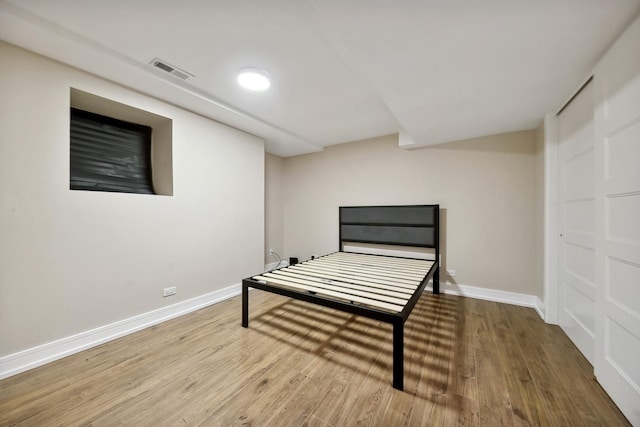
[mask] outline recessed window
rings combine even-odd
[[[86,92],[71,87],[70,95],[70,189],[81,190],[146,194],[173,195],[172,138],[172,119],[162,116]]]
[[[152,181],[151,152],[152,127],[124,121],[74,108],[71,108],[70,119],[70,189],[75,190],[83,190],[151,194],[155,194]]]

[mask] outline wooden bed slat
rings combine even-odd
[[[346,257],[336,254],[332,254],[317,258],[312,261],[320,261],[338,263],[352,265],[358,265],[370,267],[381,267],[388,268],[392,267],[398,269],[405,270],[409,273],[413,273],[423,271],[431,261],[426,261],[425,263],[421,264],[404,265],[403,263],[386,263],[382,260],[378,259],[379,256],[371,256],[371,259],[352,257]]]
[[[304,265],[295,265],[288,268],[290,270],[318,277],[324,277],[344,282],[357,284],[374,288],[378,288],[401,293],[412,294],[419,283],[412,285],[407,285],[403,284],[400,286],[386,283],[383,281],[377,282],[370,280],[363,280],[354,275],[347,275],[333,274],[327,270],[310,268]]]
[[[320,276],[325,276],[329,278],[333,278],[363,285],[372,286],[376,285],[402,292],[407,291],[414,292],[412,291],[416,286],[417,280],[409,280],[400,282],[391,280],[379,279],[374,278],[357,274],[352,274],[338,273],[334,270],[323,267],[317,267],[312,265],[302,264],[297,264],[289,268],[302,270]]]
[[[315,286],[311,286],[298,283],[277,278],[272,278],[259,275],[252,278],[259,281],[261,280],[268,283],[272,283],[276,284],[318,293],[342,299],[347,301],[351,301],[387,310],[393,312],[400,312],[405,306],[401,305],[392,304],[360,297],[359,296],[351,295],[340,292],[323,289]]]
[[[263,276],[266,277],[280,279],[290,281],[304,285],[313,286],[323,289],[340,292],[346,295],[357,296],[368,299],[386,302],[392,304],[404,305],[407,302],[408,298],[397,298],[359,290],[348,288],[331,283],[327,283],[320,281],[312,281],[312,280],[290,277],[277,273],[264,273]]]
[[[376,255],[367,255],[352,253],[335,253],[326,256],[334,258],[349,260],[362,260],[369,264],[376,263],[387,266],[392,265],[402,266],[408,268],[417,268],[421,269],[433,262],[433,260],[423,259],[415,259]]]
[[[377,260],[387,264],[415,265],[419,266],[425,263],[434,262],[430,259],[404,258],[397,256],[387,256],[383,255],[369,254],[350,252],[335,252],[326,256],[334,255],[338,257],[352,258],[354,259],[358,258],[367,260],[370,262]]]
[[[385,265],[379,262],[375,262],[367,263],[366,261],[357,259],[342,259],[335,257],[337,258],[325,259],[328,261],[337,262],[343,265],[348,266],[361,267],[369,269],[375,271],[379,269],[383,269],[386,271],[392,269],[397,272],[412,275],[417,275],[424,274],[425,270],[428,271],[428,269],[421,266],[416,266],[410,267],[399,265]]]
[[[401,299],[405,302],[411,297],[412,293],[408,292],[403,293],[369,286],[365,286],[338,280],[324,278],[307,274],[297,273],[287,269],[277,271],[277,274],[298,279],[304,279],[323,284],[328,284],[338,286],[345,289],[352,289],[360,291],[364,291],[372,294],[373,295],[382,295]]]
[[[379,276],[369,274],[357,273],[338,272],[334,269],[322,266],[304,263],[295,265],[294,268],[303,268],[323,274],[332,274],[344,278],[354,278],[365,281],[391,286],[395,288],[415,289],[416,280],[401,279],[402,281],[389,278],[379,278]]]
[[[325,259],[324,261],[335,263],[340,266],[349,267],[364,268],[368,271],[375,272],[388,272],[392,271],[396,274],[400,274],[413,277],[418,276],[423,277],[428,268],[416,267],[410,268],[394,265],[385,265],[374,263],[367,263],[363,261],[357,260],[326,259]]]
[[[326,256],[349,260],[363,260],[369,263],[382,263],[386,265],[392,264],[396,265],[400,265],[408,267],[420,267],[430,260],[395,257],[379,255],[366,255],[344,252],[340,253],[336,252],[337,253],[329,254]]]
[[[373,272],[382,276],[398,277],[412,280],[421,279],[422,277],[417,274],[400,273],[396,272],[396,270],[388,268],[386,269],[373,269],[369,267],[360,267],[351,265],[337,261],[330,260],[322,258],[316,259],[317,263],[333,267],[341,270],[348,271],[371,272],[374,270]]]

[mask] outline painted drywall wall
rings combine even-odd
[[[405,150],[398,147],[397,135],[327,147],[323,152],[284,159],[284,248],[286,256],[297,256],[304,259],[312,255],[338,250],[338,206],[343,205],[437,203],[441,205],[443,258],[444,268],[456,270],[456,277],[444,277],[448,282],[528,294],[538,294],[536,279],[536,204],[535,189],[536,131],[532,130],[485,137],[414,150]]]
[[[0,43],[0,235],[0,357],[240,283],[241,279],[263,269],[264,209],[264,141],[258,138],[5,43]],[[69,190],[69,107],[71,87],[170,118],[173,122],[173,197]],[[177,295],[167,298],[162,298],[162,288],[177,285]]]
[[[266,153],[265,157],[265,254],[264,261],[265,265],[273,263],[278,261],[277,257],[269,254],[269,250],[274,249],[283,258],[283,242],[284,230],[283,213],[284,209],[283,198],[283,182],[284,159],[274,155]]]

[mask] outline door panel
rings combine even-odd
[[[594,215],[583,215],[583,212],[595,212],[595,201],[592,199],[588,200],[580,200],[570,203],[565,204],[565,209],[564,214],[566,219],[565,223],[573,228],[563,230],[564,233],[575,231],[576,232],[589,233],[590,237],[595,230]]]
[[[640,283],[640,266],[621,260],[609,257],[607,258],[606,275],[606,281],[609,285],[608,294],[612,303],[617,304],[622,308],[634,313],[636,316],[640,316],[640,286],[636,285]]]
[[[624,327],[611,318],[606,318],[606,331],[607,341],[606,345],[608,362],[617,370],[619,374],[628,376],[630,382],[637,385],[640,384],[640,365],[636,356],[640,353],[640,341]]]
[[[560,190],[559,195],[561,237],[560,242],[560,325],[563,330],[592,364],[594,357],[595,335],[595,182],[593,120],[594,95],[592,83],[588,83],[558,117],[559,163]]]
[[[622,243],[640,244],[640,193],[635,194],[617,195],[608,195],[606,201],[606,212],[608,219],[606,233],[609,240],[616,240]]]
[[[595,255],[594,250],[581,246],[568,243],[563,246],[565,246],[565,270],[568,274],[566,279],[570,280],[574,283],[572,275],[580,282],[592,288],[594,287],[595,275],[595,266],[593,262]],[[591,299],[595,299],[595,296],[591,291],[589,296]]]
[[[599,285],[596,291],[596,338],[595,373],[599,382],[633,425],[640,425],[640,364],[637,359],[640,352],[640,54],[640,17],[628,29],[597,66],[594,79],[597,95],[597,102],[594,125],[595,137],[596,181],[596,281]]]

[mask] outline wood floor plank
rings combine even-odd
[[[474,351],[477,364],[476,368],[478,385],[480,391],[478,396],[479,410],[479,426],[510,425],[516,425],[514,421],[510,395],[507,386],[502,367],[499,361],[499,353],[497,349],[498,342],[495,337],[492,320],[488,313],[494,303],[483,304],[483,309],[478,308],[477,301],[471,302],[473,320],[475,329],[474,342]]]
[[[305,377],[306,379],[296,393],[285,393],[286,398],[280,405],[279,409],[273,412],[271,417],[267,420],[266,425],[283,426],[300,426],[307,422],[318,403],[317,397],[327,394],[334,386],[331,376],[324,376],[319,378],[311,378]]]
[[[502,304],[491,304],[487,312],[493,325],[494,339],[502,344],[496,347],[509,395],[515,426],[547,425],[550,421],[543,415],[541,398],[538,391],[533,382],[532,376],[526,363],[522,363],[523,355],[518,340],[513,333],[514,327],[504,312],[510,310],[513,306]]]
[[[473,331],[472,316],[467,316],[463,315],[467,309],[465,304],[469,304],[469,299],[461,298],[452,298],[452,311],[456,316],[455,321],[456,329],[453,344],[453,352],[449,374],[449,390],[452,394],[468,398],[474,401],[478,400],[478,387],[476,373],[476,366],[475,355],[473,349]]]
[[[405,325],[405,392],[397,391],[391,387],[392,333],[390,325],[256,290],[250,293],[250,328],[241,328],[240,297],[217,304],[24,373],[0,381],[0,426],[92,425],[97,426],[177,425],[196,426],[244,425],[332,427],[358,425],[383,426],[496,426],[501,425],[580,426],[584,425],[625,426],[630,425],[593,378],[593,369],[558,327],[545,324],[532,309],[447,295],[423,294]]]
[[[479,425],[478,410],[478,406],[477,401],[454,393],[447,394],[446,407],[446,413],[444,425],[448,427],[458,426],[459,427],[476,427]]]
[[[452,335],[455,330],[455,319],[448,307],[448,302],[446,296],[431,296],[433,301],[432,308],[422,306],[423,313],[421,317],[431,317],[434,327],[432,331],[426,333],[430,337],[427,349],[422,355],[420,375],[416,391],[416,406],[412,412],[410,420],[410,425],[444,426],[446,411],[446,395],[448,391],[448,383],[451,351],[453,346]]]
[[[361,390],[352,402],[351,407],[347,415],[338,422],[332,422],[337,427],[346,427],[356,425],[376,425],[379,420],[378,415],[387,402],[387,400],[392,389],[389,385],[390,374],[392,367],[391,358],[391,342],[383,343],[370,365],[370,369],[362,383]]]
[[[111,407],[110,411],[102,413],[95,420],[95,424],[104,419],[107,426],[112,418],[128,420],[132,422],[142,419],[164,420],[181,407],[184,399],[176,399],[157,406],[152,413],[146,415],[143,409],[148,407],[150,402],[160,402],[166,395],[168,388],[175,392],[180,391],[188,396],[203,388],[210,390],[215,381],[222,383],[238,377],[244,372],[240,369],[246,365],[252,368],[261,362],[266,353],[257,342],[244,342],[241,338],[242,332],[234,328],[232,337],[228,344],[206,347],[200,342],[187,342],[182,346],[174,346],[174,351],[164,350],[157,364],[149,365],[143,370],[138,368],[138,372],[121,373],[120,377],[128,381],[132,388],[124,390],[116,385],[108,392],[95,397],[97,407]],[[78,420],[92,420],[94,415],[87,413],[83,405],[76,410],[66,413],[67,418],[78,412]],[[217,370],[203,377],[203,371],[209,359],[218,359]],[[210,341],[203,330],[203,339]],[[190,351],[188,347],[202,350]],[[235,377],[229,374],[235,372]],[[108,402],[103,405],[99,402]],[[248,358],[247,362],[242,364]]]
[[[144,390],[138,386],[146,380],[156,382],[162,379],[158,372],[171,372],[178,361],[182,346],[192,346],[199,351],[193,355],[182,355],[183,359],[198,356],[202,357],[207,350],[203,343],[209,339],[204,334],[193,332],[187,336],[181,335],[177,336],[173,335],[174,340],[166,343],[166,335],[156,333],[154,337],[149,337],[150,341],[157,341],[166,345],[161,346],[166,350],[162,353],[153,355],[148,353],[132,354],[128,359],[116,358],[121,362],[113,366],[103,375],[81,375],[66,388],[55,394],[57,399],[56,406],[50,405],[46,399],[42,399],[43,408],[37,411],[38,415],[27,418],[29,423],[39,424],[45,420],[55,421],[59,413],[59,407],[65,408],[64,419],[73,420],[89,417],[93,414],[86,408],[108,408],[112,405],[117,405],[120,399],[125,399]],[[85,405],[89,400],[92,405]]]
[[[405,356],[405,371],[404,386],[405,392],[391,391],[390,397],[386,406],[383,410],[380,417],[380,426],[403,426],[420,425],[422,413],[418,417],[414,413],[414,408],[420,410],[424,405],[423,399],[416,396],[426,353],[432,340],[438,335],[437,312],[434,308],[436,306],[433,295],[424,295],[414,308],[413,314],[405,324],[405,346],[411,349]]]
[[[619,417],[619,411],[599,385],[594,379],[592,367],[558,326],[545,325],[521,307],[512,307],[512,313],[506,313],[510,318],[514,318],[516,323],[520,323],[520,319],[524,319],[523,326],[528,328],[528,332],[538,334],[541,338],[541,348],[548,363],[547,371],[555,373],[560,390],[567,390],[566,397],[562,396],[559,400],[568,408],[558,412],[558,414],[567,414],[567,419],[580,420],[585,425],[628,426],[627,420]],[[539,375],[544,378],[544,373]],[[590,397],[586,400],[584,396]]]
[[[319,401],[312,415],[326,422],[330,425],[337,425],[350,414],[353,404],[363,386],[365,380],[369,374],[371,364],[375,362],[375,358],[380,350],[379,339],[375,344],[363,347],[361,337],[357,329],[345,328],[339,332],[341,336],[339,349],[332,353],[323,363],[316,366],[314,370],[309,372],[310,377],[329,379],[332,386],[325,395],[318,396]],[[382,325],[378,322],[365,318],[359,327],[366,334],[378,335],[381,327],[383,334],[391,335],[391,329],[386,324]]]

